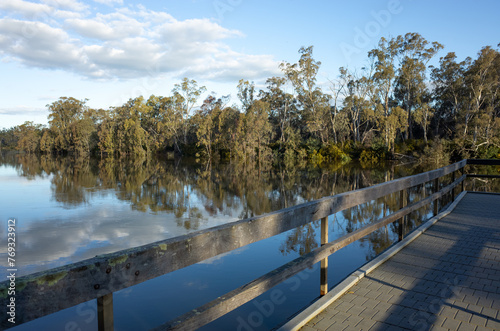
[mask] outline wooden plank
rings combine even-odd
[[[322,296],[328,293],[328,258],[324,258],[326,259],[321,260],[320,283],[320,295]],[[328,243],[328,217],[326,217],[321,219],[321,246],[323,246]]]
[[[113,294],[111,293],[97,299],[98,324],[98,331],[113,331],[114,329],[113,301]]]
[[[143,282],[244,246],[273,236],[335,213],[407,188],[441,177],[465,166],[466,159],[452,165],[420,174],[394,180],[369,187],[324,198],[260,216],[238,221],[199,231],[189,234],[110,254],[95,257],[91,259],[18,278],[18,283],[23,285],[18,293],[17,316],[16,321],[20,324]],[[8,289],[8,280],[0,283],[0,294]],[[0,305],[7,304],[6,298],[0,298]]]
[[[426,198],[408,206],[382,219],[377,222],[364,227],[324,245],[311,252],[288,263],[260,277],[255,280],[232,291],[210,302],[164,324],[154,329],[155,331],[166,330],[193,330],[209,323],[246,303],[269,290],[273,287],[307,268],[311,268],[314,264],[327,258],[332,254],[346,246],[424,206],[429,204],[434,201],[449,193],[451,189],[460,184],[466,178],[463,176],[441,190]]]

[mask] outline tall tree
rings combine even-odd
[[[431,75],[432,83],[434,87],[433,92],[433,98],[436,105],[437,111],[436,115],[438,119],[437,124],[437,132],[442,132],[446,133],[448,138],[452,138],[457,122],[457,115],[462,112],[465,105],[466,96],[464,76],[466,69],[470,64],[471,59],[469,58],[465,61],[457,62],[455,53],[451,52],[444,57],[440,57],[439,67],[432,67]],[[442,124],[444,130],[438,130]]]
[[[291,135],[293,135],[294,128],[298,127],[299,119],[299,115],[296,108],[296,101],[292,94],[286,92],[286,79],[283,77],[272,77],[266,80],[267,86],[267,90],[261,90],[259,94],[262,100],[266,102],[270,108],[270,118],[271,123],[275,128],[275,132],[281,147],[287,144]]]
[[[238,95],[237,93],[238,98],[242,104],[243,111],[246,112],[249,107],[253,104],[255,96],[255,86],[253,82],[246,81],[242,79],[241,79],[238,84],[237,88],[238,90]]]
[[[361,142],[363,133],[367,131],[367,127],[366,127],[373,118],[371,115],[372,111],[372,106],[370,98],[372,87],[372,76],[371,72],[367,72],[359,77],[355,77],[355,74],[349,72],[349,71],[341,69],[341,76],[343,80],[347,81],[347,86],[345,90],[345,95],[343,103],[343,111],[349,120],[350,130],[354,141]]]
[[[181,107],[179,110],[181,114],[183,119],[182,123],[183,143],[187,145],[187,139],[189,128],[188,123],[188,119],[191,115],[191,110],[195,105],[198,99],[206,90],[205,86],[198,87],[198,83],[194,80],[189,80],[186,76],[180,84],[175,84],[174,88],[172,91],[176,99],[175,104]]]
[[[197,113],[197,129],[196,133],[198,140],[198,146],[203,147],[208,158],[212,157],[215,148],[218,151],[221,144],[225,136],[225,132],[223,132],[225,121],[225,106],[230,96],[224,96],[218,99],[212,94],[206,98]]]
[[[427,88],[425,82],[428,62],[443,46],[437,42],[434,42],[428,47],[429,42],[418,33],[408,33],[404,36],[398,36],[396,41],[398,45],[399,56],[401,56],[401,65],[399,69],[395,93],[396,96],[407,113],[407,120],[408,124],[405,136],[405,139],[412,138],[413,133],[412,128],[413,117],[412,113],[415,108],[423,106],[423,95],[427,92]]]
[[[17,126],[14,132],[18,139],[17,145],[17,149],[25,151],[30,154],[39,151],[39,147],[40,143],[42,125],[38,124],[34,124],[32,121],[27,121],[21,125]]]
[[[116,113],[115,122],[116,127],[115,132],[116,145],[118,153],[123,156],[128,155],[143,157],[147,154],[148,135],[141,125],[141,118],[143,114],[148,112],[148,106],[142,96],[130,100],[123,105],[114,109]]]
[[[74,144],[75,134],[78,134],[73,127],[78,121],[83,119],[85,111],[88,109],[86,105],[86,100],[78,100],[74,98],[61,97],[60,99],[47,106],[50,113],[48,117],[49,119],[50,128],[54,133],[54,142],[56,150],[61,151],[74,152]]]
[[[469,147],[472,152],[476,153],[479,147],[494,144],[500,148],[498,141],[498,127],[500,88],[500,53],[488,46],[480,50],[477,58],[471,65],[465,74],[465,83],[469,98],[469,101],[462,115],[462,123],[461,127],[463,146]]]
[[[397,70],[397,63],[399,51],[397,40],[393,38],[390,41],[382,37],[378,43],[378,47],[369,51],[368,56],[371,61],[374,61],[375,71],[374,69],[373,79],[376,87],[372,90],[374,94],[374,99],[383,106],[383,117],[380,118],[381,129],[383,132],[383,136],[386,144],[390,150],[394,151],[394,141],[389,138],[394,136],[390,134],[391,130],[388,117],[391,115],[391,102],[394,97],[394,88],[396,84]]]
[[[245,141],[247,156],[253,159],[257,158],[260,163],[271,156],[271,152],[269,146],[269,144],[272,138],[272,128],[269,119],[270,108],[268,103],[262,100],[256,100],[245,114]]]
[[[300,106],[303,129],[310,135],[318,138],[325,144],[328,140],[328,128],[324,126],[324,120],[328,119],[329,103],[329,97],[323,93],[320,87],[316,85],[317,76],[321,62],[317,61],[313,58],[313,46],[306,47],[301,47],[299,51],[300,57],[299,61],[294,64],[284,62],[280,64],[280,68],[284,73],[289,82],[293,85],[297,94],[297,99]]]

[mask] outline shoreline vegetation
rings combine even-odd
[[[257,91],[254,83],[241,79],[237,86],[240,105],[230,104],[230,96],[218,96],[213,92],[200,101],[207,88],[186,77],[166,96],[137,97],[120,106],[107,109],[93,109],[86,106],[87,101],[64,96],[48,105],[48,127],[30,122],[0,131],[0,150],[22,150],[26,153],[106,157],[146,158],[157,155],[172,158],[178,156],[193,157],[202,162],[241,162],[255,164],[281,164],[292,165],[306,162],[320,166],[324,163],[346,163],[352,160],[372,166],[387,160],[414,161],[442,164],[465,158],[500,158],[500,52],[490,46],[482,47],[475,59],[467,58],[460,62],[452,51],[439,59],[439,66],[430,66],[429,62],[443,46],[437,42],[429,42],[416,32],[388,39],[381,38],[377,47],[367,53],[367,65],[358,71],[340,67],[338,78],[319,85],[317,78],[321,63],[313,58],[313,46],[300,48],[298,62],[279,64],[283,75],[267,79],[265,88]]]

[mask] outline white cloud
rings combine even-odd
[[[110,6],[114,5],[115,4],[123,4],[123,0],[94,0],[94,2],[104,4]]]
[[[65,19],[80,18],[84,15],[80,12],[64,10],[57,10],[51,15],[56,19]]]
[[[129,35],[129,31],[119,29],[118,27],[115,27],[108,23],[107,24],[97,20],[83,19],[67,19],[66,22],[66,26],[72,29],[84,37],[98,39],[103,40],[120,39]]]
[[[85,10],[89,7],[83,3],[80,2],[75,0],[42,0],[42,2],[55,8],[60,8],[69,10],[74,11],[83,11]]]
[[[20,107],[8,108],[0,108],[0,113],[1,115],[5,115],[16,116],[21,114],[24,115],[41,115],[46,116],[47,114],[47,109],[43,108],[33,108],[25,106],[18,106]]]
[[[20,0],[11,0],[7,1],[0,1],[0,9],[14,14],[19,14],[25,17],[30,18],[40,18],[40,16],[49,14],[53,12],[54,8],[45,4],[36,3]]]
[[[31,66],[45,68],[61,68],[66,69],[74,67],[83,67],[83,60],[77,44],[61,29],[51,27],[45,23],[37,22],[14,20],[16,19],[0,19],[0,33],[3,37],[2,48],[0,54],[9,56],[16,59],[26,65]]]
[[[238,31],[226,29],[215,23],[207,19],[191,19],[183,21],[175,21],[169,22],[159,27],[159,32],[163,40],[170,43],[181,44],[190,44],[198,42],[211,42],[235,36],[242,36],[242,33]]]
[[[86,6],[75,0],[43,0],[44,4],[37,4],[20,0],[14,0],[12,6],[1,5],[11,15],[0,19],[0,57],[34,67],[70,71],[86,77],[104,79],[149,77],[166,73],[176,76],[192,75],[196,77],[222,81],[227,80],[235,81],[241,78],[252,79],[277,72],[277,64],[270,55],[251,55],[235,52],[227,45],[226,40],[230,38],[243,38],[241,31],[227,29],[208,19],[197,19],[177,20],[168,13],[150,11],[141,6],[136,10],[121,7],[106,14],[95,13],[89,14]],[[52,13],[50,20],[38,21],[25,20],[22,16],[43,11]]]

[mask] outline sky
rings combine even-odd
[[[154,95],[168,96],[176,84],[186,76],[219,96],[231,94],[231,103],[238,103],[236,86],[241,79],[255,82],[258,89],[263,89],[267,78],[282,75],[278,65],[283,61],[294,63],[298,61],[300,47],[313,46],[313,58],[321,62],[318,82],[327,93],[329,80],[336,80],[340,66],[356,70],[368,63],[367,52],[376,47],[381,37],[389,38],[415,31],[430,42],[437,41],[445,46],[433,60],[436,65],[440,57],[454,51],[460,61],[468,57],[474,58],[483,46],[497,47],[500,42],[500,0],[473,1],[383,0],[379,1],[295,0],[164,0],[160,1],[98,0],[0,0],[0,128],[8,128],[29,121],[47,125],[48,105],[63,96],[86,100],[89,107],[106,109],[124,104],[129,98]]]

